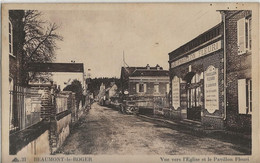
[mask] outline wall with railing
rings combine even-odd
[[[41,97],[42,95],[38,88],[24,88],[20,86],[15,86],[14,90],[9,90],[10,106],[9,110],[10,112],[9,117],[10,131],[13,132],[21,130],[29,127],[41,121],[42,120],[41,115],[41,106],[42,108],[41,101]]]
[[[10,124],[10,147],[9,145],[10,154],[15,154],[30,150],[28,146],[33,146],[34,148],[32,152],[37,154],[41,151],[53,153],[60,147],[66,138],[69,134],[71,123],[77,121],[81,111],[85,111],[81,104],[79,109],[77,108],[75,96],[75,93],[68,91],[58,91],[52,84],[47,86],[37,86],[26,88],[19,86],[15,86],[14,89],[9,91],[10,101],[10,114],[9,118]],[[48,147],[40,145],[44,142],[48,143]],[[46,137],[46,132],[48,136],[48,140]]]
[[[162,96],[137,96],[133,95],[128,97],[127,96],[127,101],[130,102],[134,102],[137,107],[142,108],[153,109],[157,110],[159,109],[161,110],[163,108],[169,107],[169,102],[168,95]]]
[[[56,114],[58,114],[67,110],[68,110],[68,106],[69,94],[64,93],[60,92],[61,93],[57,94],[56,98],[55,102],[56,100]]]
[[[9,111],[9,123],[10,133],[14,133],[14,132],[22,130],[31,126],[39,122],[44,119],[48,119],[52,117],[65,111],[70,111],[72,114],[73,121],[76,121],[78,118],[78,112],[79,108],[76,107],[75,93],[69,91],[59,92],[53,93],[50,87],[34,87],[26,88],[19,86],[15,86],[14,89],[9,91],[9,98],[10,102]]]

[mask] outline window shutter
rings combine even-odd
[[[139,93],[139,84],[137,82],[136,87],[136,92]]]
[[[146,84],[144,84],[144,94],[146,91]]]
[[[169,84],[166,84],[166,93],[168,94],[170,89]]]
[[[247,109],[246,106],[246,99],[247,101],[246,96],[246,79],[239,79],[238,82],[238,102],[239,110],[239,114],[246,114]]]
[[[246,49],[245,45],[246,45],[245,29],[245,18],[241,18],[243,19],[239,19],[237,22],[237,40],[238,50],[238,54],[240,55],[244,53],[245,53]]]

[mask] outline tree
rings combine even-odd
[[[119,79],[115,77],[110,78],[106,77],[102,78],[97,78],[91,79],[88,81],[85,82],[88,84],[88,90],[95,95],[96,95],[96,93],[99,89],[102,82],[104,84],[106,88],[110,87],[111,82],[115,82],[115,83],[120,90],[120,79]]]
[[[33,72],[29,74],[28,71],[28,65],[33,62],[42,63],[47,62],[51,62],[54,60],[55,56],[55,51],[58,47],[57,46],[56,41],[61,41],[64,39],[57,32],[58,28],[57,24],[45,21],[42,20],[42,13],[36,10],[26,10],[24,15],[23,22],[24,26],[25,40],[23,46],[24,53],[22,59],[23,66],[22,66],[24,74],[23,80],[26,84],[31,80],[36,77],[38,73]]]
[[[77,80],[73,80],[72,83],[64,88],[63,91],[71,91],[75,93],[75,97],[77,102],[77,107],[79,107],[80,100],[81,102],[83,99],[83,90],[81,82]]]

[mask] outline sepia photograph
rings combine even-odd
[[[160,162],[183,162],[190,163],[213,162],[243,162],[250,163],[259,162],[259,58],[259,3],[106,3],[36,4],[12,4],[4,3],[2,7],[2,134],[2,162]]]

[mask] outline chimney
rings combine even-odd
[[[148,71],[149,69],[150,71],[150,67],[148,63],[146,67]]]
[[[156,68],[158,70],[162,69],[161,68],[157,63]]]

